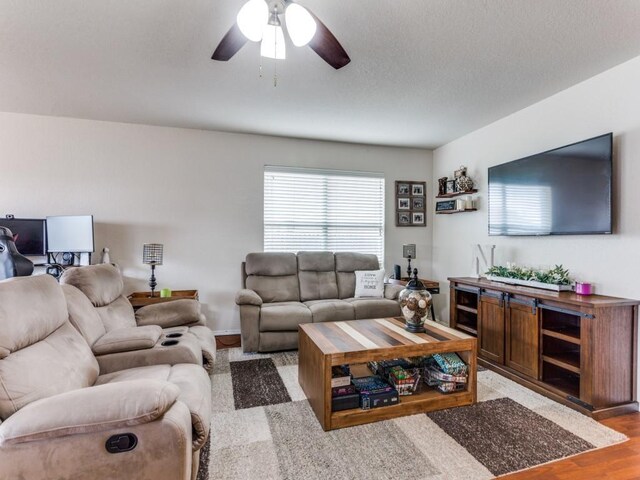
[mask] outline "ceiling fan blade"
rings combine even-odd
[[[233,57],[245,44],[247,42],[247,38],[242,33],[236,23],[235,23],[225,35],[214,52],[211,58],[214,60],[223,61],[227,61]]]
[[[317,26],[317,30],[315,35],[308,45],[326,62],[334,68],[339,69],[350,63],[351,59],[347,53],[336,38],[326,26],[320,21],[316,15],[309,11],[309,12],[316,22]]]

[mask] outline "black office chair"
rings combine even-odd
[[[33,273],[34,265],[31,261],[19,253],[16,248],[12,232],[8,228],[0,226],[0,280],[20,276],[29,276]]]

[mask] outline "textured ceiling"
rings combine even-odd
[[[278,63],[279,87],[272,86],[273,60],[263,61],[263,78],[259,77],[259,44],[249,43],[228,63],[210,61],[212,51],[233,22],[243,0],[0,0],[0,111],[17,112],[296,137],[404,146],[436,147],[640,54],[640,0],[413,0],[379,1],[298,0],[312,10],[335,34],[352,57],[352,63],[340,71],[333,70],[308,48],[288,47],[288,60]]]

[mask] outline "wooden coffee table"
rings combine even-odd
[[[477,366],[476,349],[476,339],[460,332],[430,321],[425,326],[428,332],[421,334],[413,334],[404,330],[404,320],[393,318],[360,320],[303,324],[299,326],[299,382],[312,408],[325,431],[436,410],[474,404],[476,400]],[[469,366],[469,377],[466,390],[444,394],[426,385],[421,378],[419,390],[409,396],[400,396],[399,404],[366,410],[356,409],[332,412],[331,405],[331,366],[365,364],[369,361],[421,356],[455,351]]]

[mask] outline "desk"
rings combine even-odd
[[[439,282],[425,279],[419,279],[423,284],[428,292],[432,294],[440,294]],[[406,285],[410,279],[406,277],[400,279],[395,279],[389,278],[387,283],[398,285],[406,286]],[[431,308],[432,320],[436,321],[435,311],[432,301]]]

